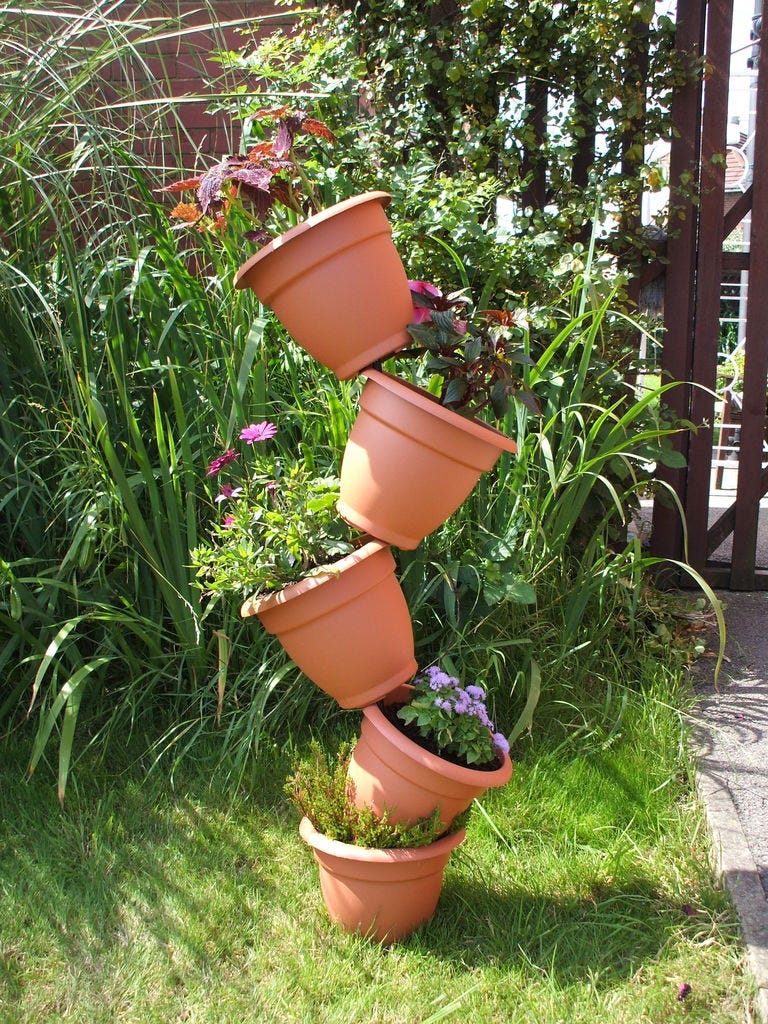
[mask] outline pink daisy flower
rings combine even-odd
[[[267,440],[275,436],[277,429],[276,425],[266,420],[256,424],[251,424],[240,431],[239,438],[250,445]]]

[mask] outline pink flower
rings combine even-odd
[[[220,456],[213,460],[210,464],[207,471],[207,476],[217,476],[222,468],[236,459],[239,458],[239,454],[233,449],[229,449]]]
[[[233,499],[239,497],[243,492],[243,487],[234,487],[229,484],[223,484],[220,491],[214,500],[216,503],[220,503],[228,499]]]
[[[411,292],[417,294],[442,298],[442,292],[435,286],[428,282],[422,281],[415,281],[409,280],[408,284]],[[417,324],[431,321],[430,311],[429,308],[414,305],[413,310],[413,323]]]
[[[232,527],[234,524],[234,515],[229,514],[224,517],[223,524],[224,527]]]
[[[275,436],[277,429],[276,425],[266,420],[258,424],[251,424],[240,431],[239,438],[250,445],[267,440]]]

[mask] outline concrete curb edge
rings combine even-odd
[[[768,916],[765,893],[733,800],[725,780],[708,770],[705,759],[699,757],[695,778],[696,788],[703,803],[712,839],[716,870],[730,892],[740,919],[750,967],[757,986],[756,1008],[762,1024],[768,1024]]]

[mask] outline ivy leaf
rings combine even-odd
[[[507,583],[505,587],[505,597],[509,602],[520,604],[535,604],[536,600],[536,593],[534,587],[526,580],[521,576],[515,576],[512,580]]]
[[[687,465],[687,461],[684,455],[676,449],[665,449],[658,450],[657,456],[657,460],[663,465],[670,468],[683,468]]]

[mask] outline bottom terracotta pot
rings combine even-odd
[[[354,784],[354,801],[359,806],[370,806],[379,815],[388,807],[392,823],[413,823],[416,819],[430,815],[438,806],[446,829],[457,815],[468,808],[473,799],[480,797],[488,788],[504,785],[511,778],[513,765],[507,754],[497,770],[487,771],[460,766],[441,758],[420,746],[397,729],[387,718],[377,704],[364,708],[361,735],[351,755],[348,776]],[[401,703],[408,699],[410,688],[402,686],[387,697],[387,702]]]
[[[319,870],[322,895],[330,918],[346,930],[360,933],[377,942],[389,943],[406,936],[433,915],[441,892],[444,870],[451,852],[465,839],[465,830],[460,830],[426,847],[388,850],[363,848],[329,839],[316,830],[308,818],[304,817],[300,824],[300,836],[312,848]]]
[[[277,635],[284,648],[299,668],[318,686],[335,699],[342,708],[358,708],[377,700],[414,675],[416,668],[412,625],[404,596],[394,572],[395,562],[389,547],[378,541],[372,541],[338,561],[326,572],[305,579],[278,592],[249,599],[241,607],[242,616],[257,615],[267,632]]]

